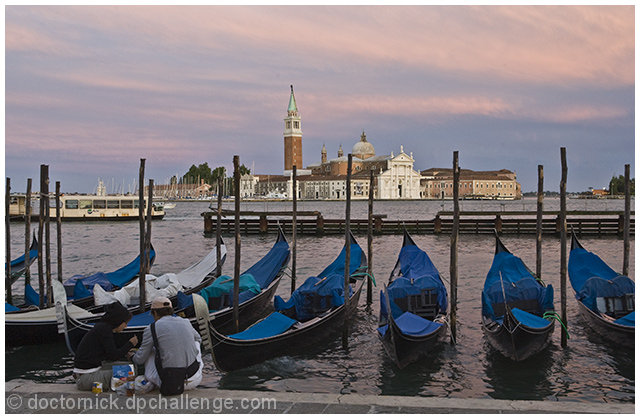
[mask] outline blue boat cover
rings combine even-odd
[[[572,287],[576,293],[576,298],[592,311],[598,312],[596,301],[597,297],[622,297],[626,294],[635,294],[635,283],[628,277],[619,275],[611,268],[597,255],[582,248],[576,248],[571,251],[568,266],[568,271],[570,280]]]
[[[495,321],[502,322],[502,316],[496,316],[492,308],[493,304],[504,303],[506,298],[507,303],[523,300],[538,300],[538,312],[543,313],[554,308],[553,303],[553,288],[550,284],[544,287],[537,281],[524,264],[520,258],[508,252],[500,252],[495,255],[484,285],[482,293],[482,313]]]
[[[17,258],[11,261],[10,264],[12,268],[21,264],[24,264],[26,258],[25,257],[25,253]],[[30,261],[34,261],[37,258],[38,252],[37,248],[29,251],[29,253]],[[6,267],[6,262],[5,265]]]
[[[97,283],[106,291],[111,291],[117,288],[121,288],[139,275],[140,261],[139,255],[130,263],[115,271],[107,273],[100,272],[90,275],[75,275],[62,283],[67,287],[73,286],[73,294],[67,296],[68,300],[84,298],[93,295],[93,288]],[[150,254],[151,265],[155,259],[156,253],[152,247]]]
[[[635,327],[635,311],[633,311],[625,316],[615,320],[614,323],[619,324],[624,326],[628,326]]]
[[[261,289],[265,289],[269,286],[280,270],[289,256],[290,252],[288,243],[284,240],[275,243],[271,250],[266,255],[243,273],[252,275]],[[242,295],[240,300],[242,303]]]
[[[336,274],[344,276],[346,256],[346,247],[343,247],[341,252],[335,260],[320,273],[316,277],[323,278],[333,274]],[[355,243],[350,244],[350,275],[360,267],[363,253],[361,247]]]
[[[18,311],[20,310],[19,308],[14,306],[10,304],[5,302],[5,313]]]
[[[403,334],[413,336],[425,336],[433,333],[441,327],[444,326],[440,323],[433,322],[410,312],[405,312],[394,320]]]
[[[422,290],[429,289],[437,289],[439,313],[446,313],[447,309],[447,291],[441,279],[438,271],[426,253],[418,247],[414,245],[402,247],[398,260],[400,263],[400,270],[403,276],[395,279],[387,289],[391,306],[392,314],[394,318],[398,318],[403,312],[394,302],[395,299],[404,297],[411,295],[421,294]],[[384,291],[381,291],[380,297],[381,307],[381,316],[386,317],[387,313],[386,300],[383,295]]]
[[[39,306],[40,302],[39,294],[34,289],[30,284],[26,284],[25,287],[25,302],[30,305],[34,305]],[[46,300],[46,294],[45,296],[45,302]]]
[[[264,319],[248,328],[242,332],[230,335],[231,338],[245,340],[254,340],[278,335],[288,330],[297,321],[278,312],[274,312]]]
[[[144,326],[149,325],[154,322],[154,319],[151,313],[151,311],[147,311],[142,313],[133,315],[131,319],[128,323],[128,326]]]
[[[178,291],[177,298],[176,310],[179,310],[184,309],[193,305],[193,296],[190,294],[186,294],[181,291]]]
[[[533,314],[527,312],[518,308],[512,308],[511,311],[516,320],[526,326],[533,328],[539,328],[541,329],[549,326],[550,322],[547,320]]]
[[[612,279],[620,275],[611,268],[597,255],[582,248],[574,248],[570,253],[568,268],[569,277],[572,287],[576,293],[579,293],[588,279],[594,277],[599,277],[606,280]]]
[[[581,290],[577,293],[576,298],[592,311],[599,312],[596,301],[598,297],[622,297],[628,294],[635,294],[635,284],[631,279],[625,276],[617,276],[609,280],[594,276],[586,280]]]
[[[274,297],[274,306],[276,311],[280,311],[295,308],[297,320],[302,322],[314,318],[319,313],[344,304],[344,276],[346,257],[346,246],[344,246],[336,259],[317,276],[311,276],[298,288],[293,293],[287,303],[279,296]],[[350,257],[349,271],[352,275],[361,265],[363,252],[358,243],[351,243],[350,248]],[[354,293],[350,285],[349,286],[349,297]],[[323,297],[330,297],[330,303]],[[318,305],[314,306],[314,300]]]
[[[336,274],[329,275],[325,279],[313,276],[308,278],[302,285],[295,290],[290,299],[286,302],[279,296],[275,296],[274,301],[274,307],[275,311],[281,311],[293,308],[295,307],[296,316],[297,320],[302,322],[312,319],[319,313],[344,304],[344,272],[342,275]],[[350,285],[349,290],[350,296],[354,293]],[[314,306],[314,301],[318,302],[319,306]],[[317,297],[329,297],[325,299]]]

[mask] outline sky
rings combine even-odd
[[[38,191],[40,164],[48,164],[52,184],[60,180],[62,192],[93,192],[100,177],[111,191],[134,192],[141,157],[146,159],[145,174],[157,184],[167,183],[171,175],[184,175],[192,164],[208,163],[210,167],[225,166],[230,173],[234,154],[256,174],[283,174],[283,129],[292,84],[302,121],[304,165],[317,163],[323,143],[332,159],[340,146],[348,153],[364,131],[378,154],[413,152],[415,170],[452,166],[453,150],[459,151],[460,167],[475,170],[514,170],[524,192],[537,190],[537,165],[544,165],[545,190],[560,191],[560,147],[567,147],[568,192],[607,187],[612,176],[623,174],[627,163],[634,174],[635,48],[634,6],[71,6],[5,6],[5,176],[10,177],[13,192],[24,191],[29,177]]]

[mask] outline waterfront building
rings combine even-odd
[[[461,169],[460,174],[459,197],[463,199],[522,199],[521,185],[516,181],[516,173],[506,169],[502,169],[497,171],[475,171],[467,169]],[[453,197],[453,172],[452,168],[431,168],[421,172],[422,178],[421,184],[422,194],[424,198],[435,199],[444,199]]]

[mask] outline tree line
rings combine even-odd
[[[233,176],[233,173],[227,174],[226,168],[222,166],[217,167],[213,169],[210,168],[207,162],[197,165],[193,164],[187,172],[182,177],[178,178],[174,175],[171,179],[171,184],[194,184],[199,183],[202,181],[210,185],[216,185],[219,178],[227,179]],[[244,164],[239,167],[239,171],[241,175],[250,174],[251,171]]]

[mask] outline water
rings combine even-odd
[[[283,356],[246,369],[225,374],[217,371],[207,355],[203,385],[211,388],[298,392],[347,393],[422,396],[633,403],[635,390],[634,354],[621,351],[594,336],[578,316],[577,306],[572,294],[568,295],[568,314],[571,337],[565,350],[560,347],[560,326],[556,327],[552,344],[544,352],[524,363],[513,363],[494,352],[483,337],[480,321],[480,291],[493,257],[494,239],[488,235],[461,235],[459,240],[458,341],[456,346],[445,344],[433,357],[399,371],[388,358],[376,336],[380,286],[387,280],[401,246],[402,236],[376,236],[373,241],[375,275],[378,285],[371,310],[367,312],[364,289],[357,315],[353,322],[349,351],[342,350],[340,336],[299,356]],[[94,223],[64,223],[63,228],[63,276],[115,269],[129,262],[139,251],[138,222]],[[158,255],[150,273],[177,272],[202,258],[215,245],[215,237],[204,237],[201,213],[207,210],[208,202],[180,203],[152,227],[153,243]],[[64,343],[6,349],[5,354],[5,380],[20,378],[42,382],[71,382],[72,359]],[[320,272],[337,254],[343,243],[343,236],[300,236],[297,245],[298,282]],[[431,218],[440,209],[451,210],[451,201],[413,201],[408,203],[376,202],[374,211],[395,219]],[[560,304],[560,243],[557,237],[545,237],[543,241],[543,279],[554,286],[556,310]],[[449,277],[449,236],[417,235],[413,238],[430,256],[446,281]],[[616,270],[622,270],[623,241],[615,237],[585,238],[580,241],[586,248],[598,254]],[[263,256],[273,244],[276,235],[242,237],[242,268],[246,268]],[[504,244],[530,266],[535,266],[534,235],[504,236]],[[503,203],[506,210],[535,210],[535,198],[512,202],[462,202],[463,210],[500,210]],[[624,201],[568,200],[568,209],[622,210]],[[299,210],[320,210],[326,218],[343,216],[344,204],[336,202],[301,202]],[[24,225],[12,223],[12,254],[16,255],[24,246]],[[242,210],[289,209],[291,203],[244,203]],[[233,273],[234,247],[232,237],[225,237],[229,252],[223,273]],[[366,202],[353,202],[352,217],[366,217]],[[290,280],[284,276],[278,290],[279,295],[289,298]],[[559,200],[546,199],[545,210],[559,209]],[[634,240],[631,245],[630,277],[634,277]],[[56,277],[56,246],[52,250],[52,273]],[[22,280],[14,284],[14,295],[22,293]],[[366,247],[366,236],[356,236],[361,246]]]

